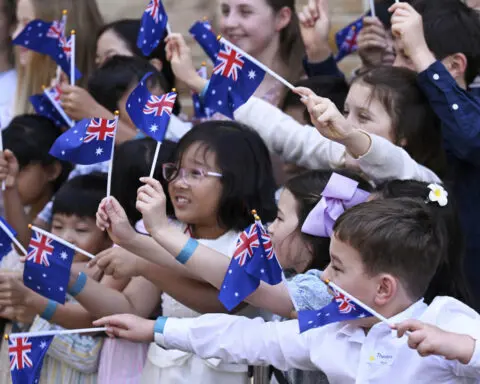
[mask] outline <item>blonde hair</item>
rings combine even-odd
[[[95,68],[96,42],[97,31],[103,26],[103,20],[95,0],[30,0],[35,10],[35,18],[47,21],[60,20],[63,10],[68,10],[68,20],[65,34],[69,35],[72,29],[76,29],[76,65],[82,74],[82,77],[77,84],[81,86],[86,86],[88,77]],[[17,65],[18,78],[14,114],[16,115],[34,112],[29,100],[30,95],[42,92],[42,85],[49,85],[56,74],[56,64],[51,58],[31,51],[31,61],[25,66]]]

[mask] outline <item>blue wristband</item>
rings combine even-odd
[[[198,241],[194,239],[190,238],[187,242],[184,247],[176,258],[176,260],[182,264],[186,264],[191,257],[198,246]]]
[[[84,272],[80,272],[77,278],[77,279],[73,285],[68,291],[69,294],[74,297],[81,293],[81,292],[84,288],[87,282],[87,276]]]
[[[49,300],[47,306],[43,312],[44,313],[40,314],[40,317],[48,321],[50,321],[52,318],[57,308],[58,303],[50,299]]]
[[[159,316],[155,322],[154,329],[154,333],[158,333],[163,334],[166,322],[168,318],[169,317]]]

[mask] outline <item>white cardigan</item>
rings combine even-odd
[[[259,133],[269,150],[283,157],[285,161],[294,163],[310,169],[333,169],[345,167],[346,148],[342,145],[323,137],[314,127],[307,125],[302,125],[292,118],[274,106],[256,97],[251,97],[248,102],[240,107],[234,114],[236,120],[249,126]],[[412,179],[428,182],[440,182],[439,177],[429,169],[419,164],[403,149],[381,137],[371,134],[372,144],[368,152],[355,161],[362,172],[375,183],[379,183],[393,179]]]

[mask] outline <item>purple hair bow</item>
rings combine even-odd
[[[330,237],[333,232],[333,226],[340,215],[347,209],[366,201],[370,194],[363,190],[358,188],[359,183],[351,179],[333,172],[332,175],[323,192],[321,199],[308,215],[302,227],[302,232],[311,235],[319,237]]]

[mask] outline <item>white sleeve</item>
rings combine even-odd
[[[365,155],[357,159],[357,163],[362,171],[369,178],[377,183],[380,183],[385,181],[394,179],[407,180],[414,180],[426,182],[441,182],[438,176],[431,170],[419,164],[414,160],[410,156],[405,150],[385,139],[376,135],[370,134],[372,142],[370,149]]]
[[[244,317],[220,314],[211,314],[193,318],[175,319],[171,318],[167,319],[163,329],[163,334],[155,333],[155,342],[165,348],[185,351],[194,353],[202,358],[221,358],[224,362],[257,365],[272,365],[281,370],[293,368],[304,370],[315,370],[319,369],[311,361],[308,335],[299,333],[298,321],[294,320],[283,322],[264,322],[262,318],[250,319]]]
[[[234,114],[235,120],[247,125],[256,131],[262,137],[270,151],[280,155],[286,161],[311,169],[331,169],[342,167],[344,163],[345,147],[322,136],[314,127],[302,125],[276,107],[263,100],[252,96],[246,103],[236,110]]]

